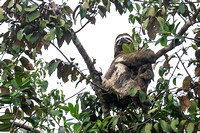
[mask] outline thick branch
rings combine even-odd
[[[199,15],[200,9],[199,7],[194,14],[189,19],[182,27],[178,33],[178,35],[182,36],[188,29],[189,27],[196,23],[196,20],[198,13]],[[173,49],[177,46],[179,46],[182,42],[177,39],[174,39],[168,46],[160,50],[156,53],[156,59],[160,58],[160,57],[169,51]]]
[[[27,125],[22,124],[24,123],[14,122],[12,122],[10,123],[17,127],[22,128],[28,131],[34,131],[32,130],[39,132],[37,133],[41,133],[43,132],[39,130]]]
[[[108,103],[106,102],[103,96],[103,92],[101,84],[101,77],[98,71],[95,69],[94,64],[88,55],[78,38],[76,34],[73,30],[71,30],[72,38],[72,40],[78,50],[85,62],[89,70],[92,80],[93,87],[95,92],[101,103],[102,109],[104,116],[105,117],[109,116],[110,115],[110,111]]]

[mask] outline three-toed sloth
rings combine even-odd
[[[118,35],[115,41],[114,53],[114,57],[115,57],[110,67],[102,79],[102,85],[106,92],[110,93],[114,93],[119,101],[122,101],[128,97],[130,97],[130,89],[135,87],[139,90],[142,90],[145,94],[147,89],[147,88],[151,80],[154,76],[152,68],[152,64],[155,63],[155,55],[153,51],[149,49],[125,54],[124,53],[122,49],[122,46],[124,43],[129,44],[133,43],[131,36],[125,33],[123,34]],[[135,49],[133,45],[133,50]]]

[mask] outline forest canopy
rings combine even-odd
[[[0,51],[1,55],[0,66],[0,106],[1,110],[0,119],[0,131],[15,132],[57,132],[61,133],[68,132],[124,132],[143,132],[147,133],[152,132],[185,132],[190,133],[200,131],[200,48],[200,0],[146,0],[142,1],[136,0],[81,0],[77,1],[76,6],[68,4],[70,0],[63,0],[59,4],[52,0],[4,0],[0,8],[0,22],[1,28],[7,28],[0,33]],[[127,20],[133,26],[131,37],[133,41],[130,45],[124,43],[122,47],[124,54],[135,53],[151,48],[155,53],[155,62],[153,65],[153,72],[156,78],[151,81],[153,87],[147,89],[146,93],[136,88],[131,88],[129,93],[131,97],[138,96],[137,102],[148,107],[147,113],[139,106],[134,106],[133,101],[124,108],[118,108],[118,98],[107,92],[102,84],[102,73],[96,69],[95,64],[98,60],[90,59],[96,55],[88,55],[77,33],[82,32],[83,29],[89,25],[94,25],[98,19],[107,19],[106,16],[110,12],[116,12],[122,15],[129,13]],[[70,82],[76,86],[82,83],[91,85],[92,89],[96,94],[91,94],[83,89],[71,97],[77,97],[76,103],[70,103],[66,97],[63,90],[52,89],[48,86],[49,82],[46,77],[50,76],[54,73],[64,83]],[[90,73],[86,73],[79,67],[77,62],[66,53],[62,52],[63,45],[74,45],[83,59]],[[49,62],[38,57],[51,46],[63,56],[64,60],[56,58]],[[75,24],[80,25],[80,29],[76,31],[73,29]],[[108,107],[109,99],[113,100],[116,102]],[[116,9],[110,8],[112,5]],[[130,48],[134,46],[134,51]],[[147,119],[144,115],[148,115]]]

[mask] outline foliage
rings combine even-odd
[[[0,51],[2,56],[0,63],[0,87],[1,91],[0,96],[0,105],[3,112],[0,118],[0,131],[8,131],[12,132],[20,130],[24,131],[27,130],[33,133],[42,131],[51,132],[58,130],[59,133],[68,132],[155,132],[196,132],[200,130],[200,92],[199,88],[200,64],[200,29],[198,24],[200,21],[200,12],[199,1],[161,0],[138,1],[122,0],[80,0],[74,10],[68,5],[68,1],[64,2],[59,6],[50,0],[49,2],[29,0],[5,0],[0,8],[0,24],[8,26],[7,30],[1,33]],[[154,80],[156,83],[152,89],[150,87],[147,94],[134,88],[130,88],[130,95],[133,96],[138,92],[141,103],[148,105],[149,109],[148,113],[144,114],[141,107],[134,107],[134,103],[130,103],[128,107],[123,109],[112,106],[112,115],[103,119],[102,98],[100,92],[94,89],[96,95],[92,95],[88,92],[78,93],[76,104],[70,103],[61,90],[49,88],[46,78],[47,73],[51,76],[57,69],[57,77],[65,83],[70,82],[78,84],[84,80],[95,88],[95,86],[99,87],[94,71],[93,66],[95,62],[88,62],[86,54],[82,54],[84,51],[80,43],[77,38],[76,33],[81,31],[88,23],[95,24],[97,14],[106,18],[106,13],[110,12],[110,7],[112,3],[121,15],[129,11],[129,22],[135,26],[132,31],[133,44],[136,51],[160,46],[163,48],[156,53],[157,59],[164,55],[163,60],[158,60],[154,65],[156,78]],[[90,71],[90,75],[85,74],[79,70],[78,64],[74,62],[74,59],[68,59],[60,50],[65,42],[68,44],[72,41],[83,57]],[[38,55],[42,54],[43,50],[47,50],[50,45],[54,46],[63,56],[67,60],[55,59],[48,63],[38,58]],[[79,23],[78,19],[82,22],[88,21],[77,31],[73,31],[73,25]],[[130,53],[130,46],[124,44],[123,49],[125,53]],[[57,46],[52,42],[57,39]],[[149,119],[144,119],[146,114]],[[172,50],[174,53],[166,53]],[[190,36],[186,36],[188,31]],[[178,47],[182,43],[182,48]],[[187,28],[191,28],[189,32]],[[194,53],[191,58],[191,53]]]

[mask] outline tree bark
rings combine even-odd
[[[89,70],[92,81],[91,83],[94,90],[97,96],[100,101],[102,110],[104,117],[110,116],[110,109],[109,105],[105,99],[103,95],[105,93],[102,88],[102,83],[101,83],[102,81],[100,73],[95,69],[94,64],[91,60],[86,51],[79,40],[76,34],[73,30],[71,30],[72,38],[72,40],[78,50],[85,62]]]

